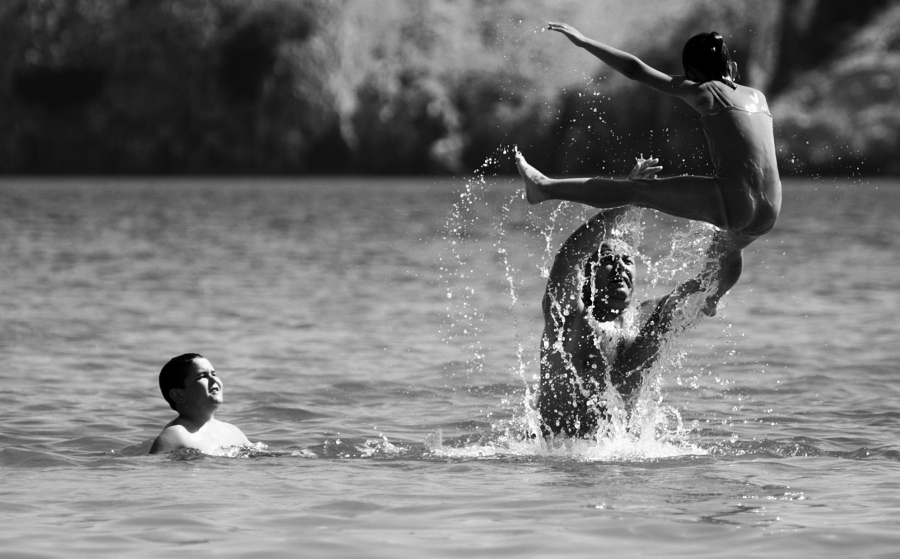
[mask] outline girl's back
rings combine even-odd
[[[717,81],[708,81],[699,85],[707,93],[710,104],[708,111],[702,111],[701,122],[709,146],[711,159],[716,171],[715,176],[722,184],[725,197],[730,198],[739,192],[750,195],[756,208],[770,207],[770,211],[763,211],[773,222],[781,206],[781,185],[777,167],[772,117],[763,94],[753,88],[737,85],[735,89]],[[761,215],[751,223],[747,224],[750,234],[758,234],[756,226],[762,227],[767,219]],[[732,199],[736,203],[742,203]]]

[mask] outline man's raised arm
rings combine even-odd
[[[742,270],[742,251],[734,245],[727,232],[719,232],[714,236],[709,252],[713,255],[708,258],[703,270],[698,276],[679,285],[666,299],[665,306],[674,308],[682,304],[686,298],[696,293],[704,291],[704,298],[702,312],[710,317],[716,314],[719,301],[738,280]]]
[[[741,273],[742,261],[741,250],[732,248],[724,233],[720,233],[714,239],[710,251],[714,256],[710,258],[699,275],[679,285],[670,293],[662,297],[645,301],[642,305],[650,310],[651,314],[644,322],[635,342],[621,357],[622,371],[625,376],[639,379],[641,375],[632,375],[632,373],[641,371],[652,365],[658,357],[661,348],[672,329],[679,326],[675,320],[676,313],[682,309],[688,298],[698,293],[704,293],[700,311],[709,316],[715,315],[719,301],[737,280]]]
[[[597,249],[602,239],[607,235],[617,219],[627,211],[628,207],[620,207],[599,212],[578,228],[563,244],[557,254],[551,267],[543,301],[543,307],[545,314],[555,307],[566,316],[572,313],[581,303],[582,266],[586,258]]]
[[[619,218],[627,212],[629,206],[625,206],[601,211],[579,227],[565,242],[557,254],[551,268],[543,302],[545,317],[552,307],[554,301],[558,304],[559,312],[574,311],[581,303],[581,282],[582,264],[588,256],[597,250],[601,241],[609,232]],[[629,175],[629,180],[652,180],[661,169],[656,158],[644,159],[640,157]]]

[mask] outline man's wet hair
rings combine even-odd
[[[688,68],[691,67],[714,80],[723,82],[731,88],[735,88],[734,81],[738,79],[737,66],[732,59],[723,38],[719,33],[714,31],[707,33],[700,33],[690,38],[684,46],[682,54],[682,62],[686,76],[688,72]]]
[[[171,389],[183,389],[185,386],[185,380],[189,371],[189,366],[195,359],[202,358],[202,355],[195,353],[187,353],[171,359],[164,365],[159,375],[159,386],[163,396],[173,410],[177,411],[176,404],[171,398],[169,394]]]

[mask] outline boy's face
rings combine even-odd
[[[217,408],[223,401],[223,383],[218,377],[211,363],[206,358],[195,358],[189,366],[189,371],[185,378],[183,390],[178,388],[181,398],[176,397],[175,401],[185,405]]]

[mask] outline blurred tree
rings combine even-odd
[[[457,133],[459,116],[454,106],[447,97],[445,87],[433,77],[410,70],[398,76],[383,76],[371,73],[358,89],[358,109],[353,118],[354,131],[359,139],[357,145],[357,164],[362,171],[380,174],[420,174],[437,171],[455,170],[458,160],[457,153],[440,154],[435,151],[439,141]]]
[[[279,0],[12,0],[0,14],[0,75],[7,86],[0,93],[5,109],[0,111],[0,142],[9,156],[0,160],[0,169],[19,172],[269,172],[310,170],[309,158],[321,142],[331,141],[339,123],[327,77],[334,57],[328,41],[320,37],[321,22],[336,13],[326,1]]]
[[[892,4],[896,4],[896,0],[856,0],[852,2],[836,2],[832,0],[783,0],[780,11],[780,19],[783,23],[780,36],[780,54],[777,68],[772,79],[770,91],[775,95],[790,86],[799,74],[828,62],[851,36],[861,28],[880,15]]]
[[[827,64],[794,75],[791,84],[771,106],[779,118],[780,146],[784,154],[784,168],[789,172],[808,174],[900,174],[900,160],[896,157],[900,149],[900,3],[895,2],[839,48]]]
[[[853,162],[853,169],[900,171],[889,155],[898,146],[896,48],[888,26],[899,0],[861,0],[853,5],[819,0],[704,0],[627,2],[614,0],[536,2],[528,0],[265,0],[7,0],[0,4],[0,172],[113,173],[343,172],[404,174],[468,172],[489,159],[502,171],[513,172],[512,157],[495,157],[511,144],[517,144],[547,173],[618,174],[626,172],[634,155],[660,155],[669,172],[709,172],[706,149],[695,115],[685,105],[614,75],[597,60],[543,29],[550,19],[576,23],[585,33],[635,53],[665,72],[680,73],[680,50],[686,38],[700,31],[720,30],[741,67],[742,82],[764,89],[776,114],[776,130],[786,169],[837,169],[829,161]]]
[[[88,107],[100,98],[108,77],[106,69],[99,59],[102,54],[102,35],[116,8],[116,2],[80,0],[12,0],[0,6],[0,131],[0,170],[26,171],[31,170],[55,171],[75,168],[84,161],[96,160],[98,156],[85,148],[97,139],[91,130]]]

